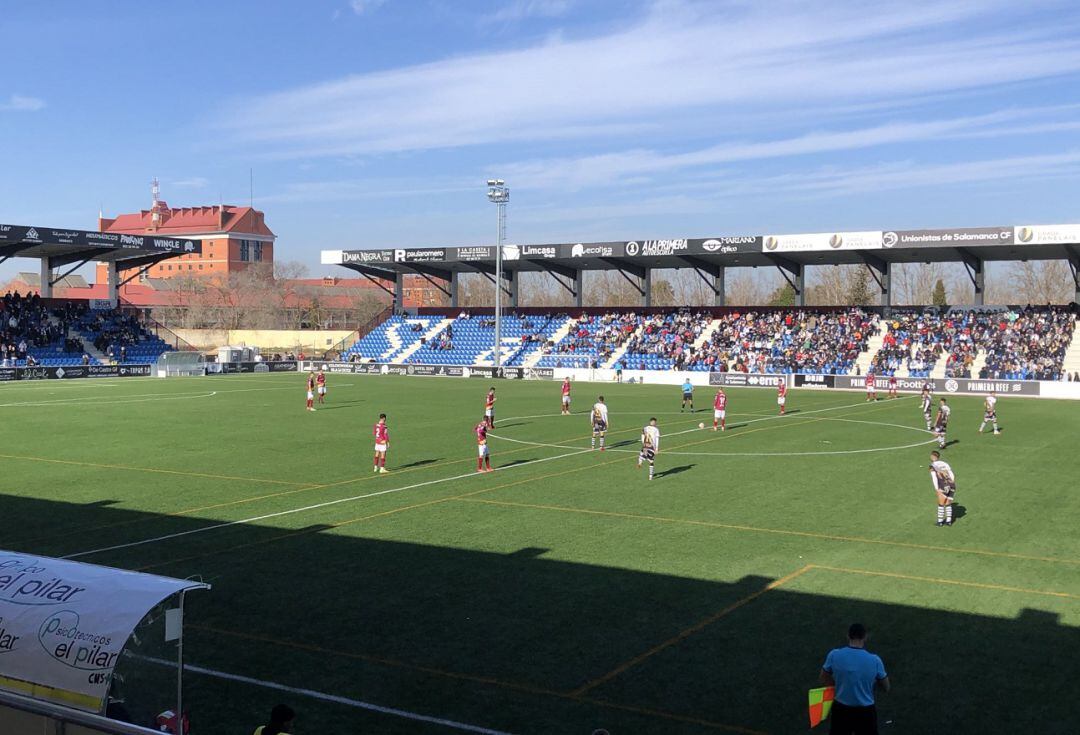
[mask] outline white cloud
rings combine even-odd
[[[376,10],[380,7],[385,4],[387,0],[350,0],[349,5],[355,14],[360,15]]]
[[[556,18],[565,15],[570,8],[571,4],[570,0],[514,0],[503,5],[496,11],[480,18],[480,25],[509,25],[533,18]]]
[[[520,50],[480,54],[353,76],[236,102],[218,121],[235,136],[277,157],[364,154],[553,140],[609,140],[650,131],[670,138],[682,131],[719,140],[772,127],[822,129],[840,112],[862,107],[880,116],[918,100],[937,99],[953,105],[957,94],[1080,73],[1080,36],[1071,25],[1080,20],[1061,13],[1058,24],[1038,24],[1009,2],[917,2],[886,4],[826,0],[814,3],[667,4],[629,28],[594,38],[552,41]]]
[[[207,178],[199,176],[193,176],[168,182],[168,186],[175,188],[189,188],[193,189],[204,188],[209,184],[209,180]]]
[[[15,94],[11,94],[5,102],[0,102],[0,111],[38,111],[44,108],[46,105],[45,101],[39,98]]]

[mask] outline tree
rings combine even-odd
[[[1040,261],[1014,263],[1009,275],[1009,294],[1015,304],[1068,304],[1072,299],[1074,291],[1073,283],[1069,268],[1065,261]]]
[[[873,298],[870,287],[870,279],[868,269],[862,266],[855,266],[849,277],[844,303],[848,305],[867,306],[872,304]]]
[[[768,305],[782,307],[790,307],[795,305],[796,299],[796,294],[794,289],[790,284],[786,283],[774,291],[770,297]]]
[[[931,302],[934,306],[947,306],[947,295],[943,279],[939,278],[936,282],[933,290]]]
[[[676,305],[675,293],[671,282],[665,279],[653,281],[651,290],[653,306],[661,307],[672,306]]]

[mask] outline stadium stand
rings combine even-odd
[[[641,325],[643,318],[634,312],[624,313],[608,313],[601,315],[583,315],[571,323],[569,330],[564,338],[553,344],[545,344],[542,348],[543,355],[537,363],[537,367],[568,368],[586,368],[598,366],[600,362],[612,356],[619,348],[628,343]]]
[[[869,338],[876,330],[876,316],[862,309],[854,308],[842,310],[804,310],[733,313],[722,317],[702,349],[687,359],[685,369],[708,371],[736,371],[770,373],[846,374],[851,371],[860,353],[865,349]]]
[[[489,316],[472,316],[462,313],[414,352],[407,361],[420,364],[493,365],[494,318]],[[503,318],[501,328],[501,359],[505,366],[519,366],[532,354],[545,346],[567,317],[550,315],[536,316],[508,315]]]
[[[8,293],[0,301],[0,364],[6,367],[34,365],[59,366],[83,364],[97,364],[97,360],[84,356],[83,344],[72,336],[71,329],[85,312],[85,307],[71,303],[47,309],[36,295],[22,296]]]
[[[428,331],[443,321],[440,317],[416,317],[396,315],[390,317],[343,352],[341,358],[347,361],[373,361],[394,362],[402,354],[418,345]]]
[[[978,377],[987,378],[1058,380],[1064,379],[1062,365],[1076,329],[1075,315],[1065,307],[1028,308],[1021,311],[1010,310],[986,316],[980,342],[987,353],[985,364]]]
[[[155,362],[161,354],[171,349],[169,345],[158,337],[149,333],[136,316],[116,310],[86,311],[75,324],[75,328],[84,339],[115,362],[133,364],[145,364]]]
[[[896,310],[883,321],[886,331],[882,347],[871,363],[872,372],[882,375],[902,375],[902,370],[906,372],[908,377],[929,377],[941,355],[952,348],[956,331],[955,325],[950,319],[937,313],[920,310]]]

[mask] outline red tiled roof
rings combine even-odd
[[[153,232],[178,236],[185,234],[216,232],[231,232],[262,235],[275,237],[274,233],[266,226],[263,213],[250,207],[240,207],[229,205],[171,208],[163,202],[158,205],[162,221],[156,229],[152,229],[152,210],[142,210],[138,213],[122,214],[113,219],[101,218],[99,227],[102,231],[138,234]]]

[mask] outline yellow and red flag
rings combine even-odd
[[[835,687],[825,687],[809,690],[809,712],[810,726],[814,727],[827,718],[831,710],[835,692]]]

